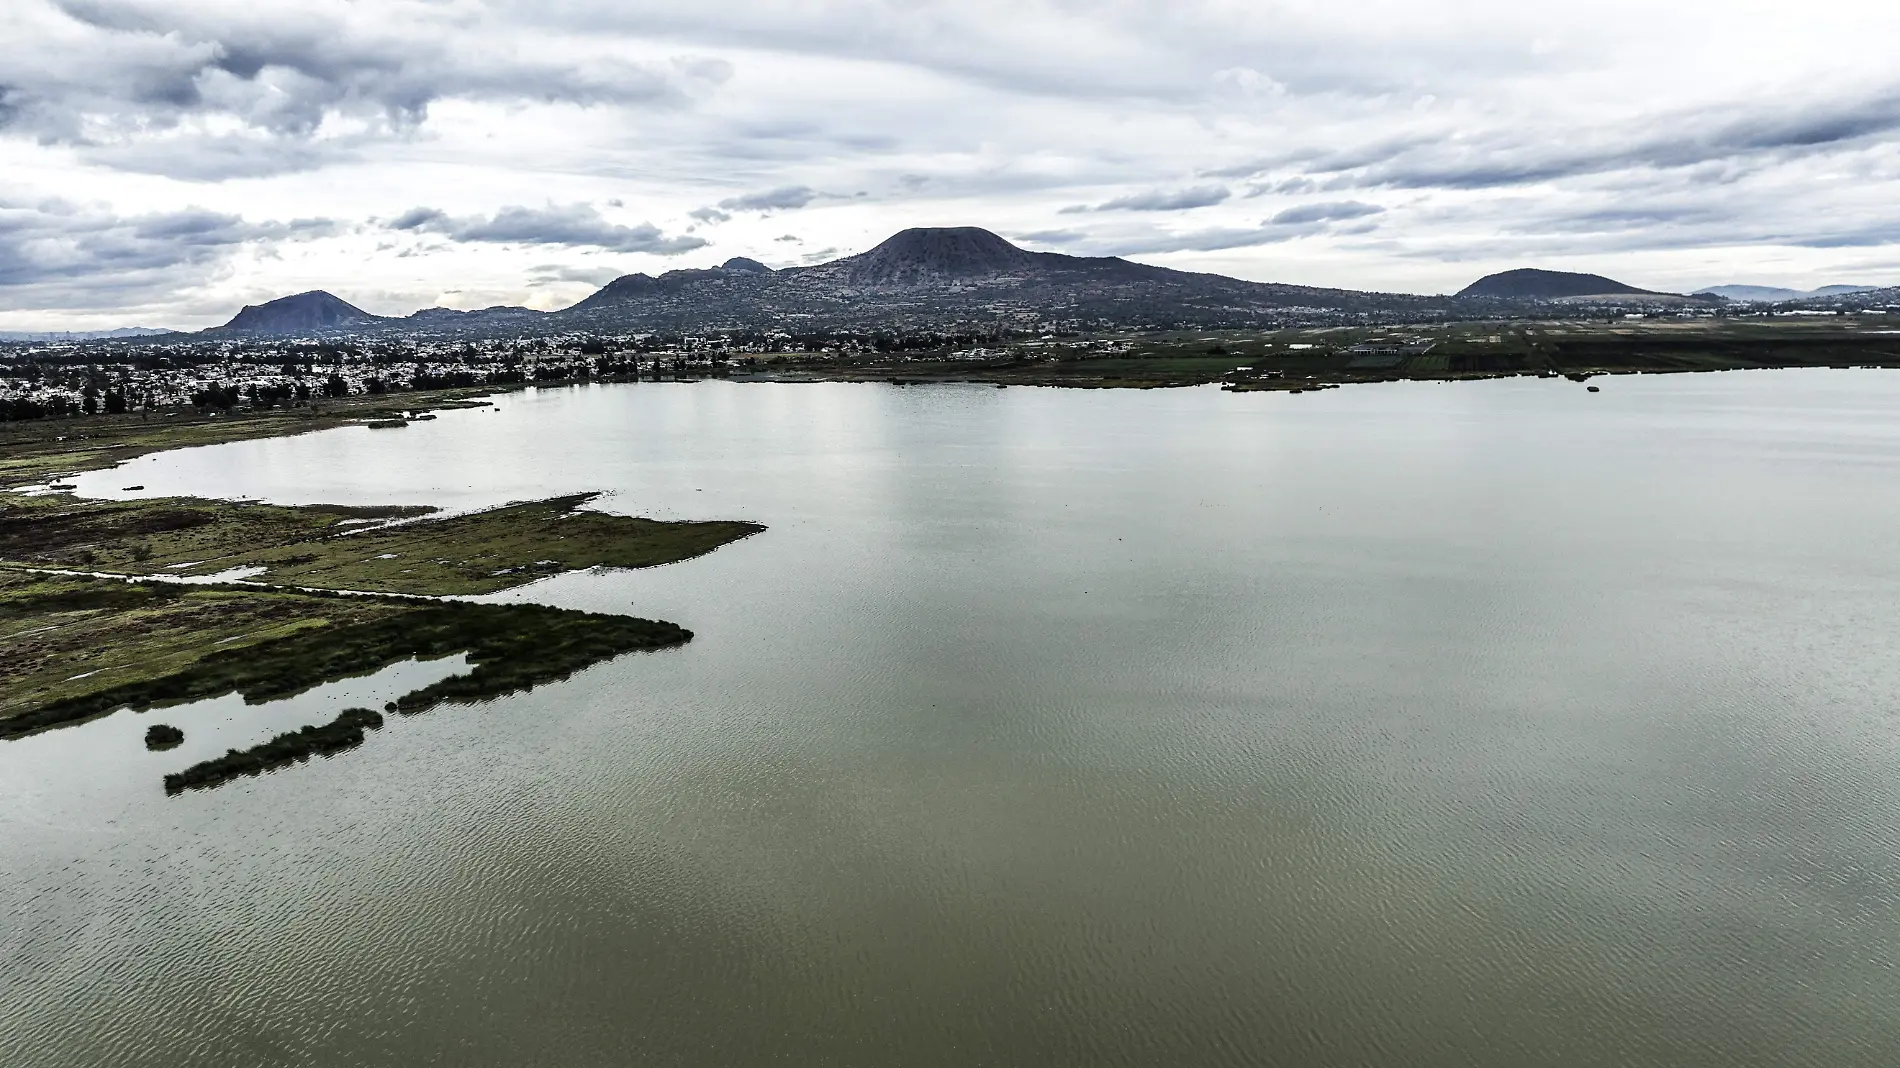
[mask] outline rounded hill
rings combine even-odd
[[[1037,263],[1038,255],[1022,249],[990,231],[975,227],[917,228],[903,230],[867,252],[837,262],[848,282],[870,286],[905,286],[938,281],[987,278],[1021,273]]]
[[[1525,268],[1487,275],[1458,293],[1458,297],[1483,297],[1507,299],[1557,299],[1600,296],[1631,295],[1652,296],[1661,295],[1598,275]]]
[[[261,305],[244,307],[223,329],[235,332],[266,335],[279,335],[352,328],[380,321],[382,317],[370,314],[325,291],[312,291],[273,300]]]

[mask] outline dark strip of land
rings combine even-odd
[[[524,691],[629,652],[667,648],[690,642],[692,633],[671,623],[529,605],[496,605],[78,578],[0,571],[0,643],[8,653],[0,664],[0,739],[86,721],[119,709],[148,710],[236,693],[252,704],[289,697],[331,681],[367,675],[400,661],[466,654],[472,670],[398,698],[392,710],[412,714],[445,703],[469,703]]]
[[[1671,314],[1635,319],[1432,323],[1386,327],[1338,327],[1055,335],[992,344],[989,348],[777,354],[741,360],[733,372],[737,377],[769,381],[878,381],[908,384],[951,382],[1091,388],[1160,388],[1220,383],[1235,390],[1301,391],[1338,385],[1406,380],[1440,381],[1521,376],[1588,378],[1594,375],[1814,367],[1900,367],[1900,316],[1722,317]]]
[[[39,484],[58,477],[109,468],[142,455],[180,448],[299,434],[374,421],[388,421],[415,412],[486,406],[485,397],[505,389],[451,389],[391,395],[362,395],[330,399],[304,406],[221,413],[182,408],[151,412],[0,423],[0,487]]]
[[[210,789],[244,776],[256,776],[265,771],[308,760],[311,755],[330,755],[362,745],[366,730],[380,730],[384,721],[380,714],[368,709],[348,709],[327,725],[308,725],[295,732],[288,732],[247,750],[230,749],[225,756],[196,764],[182,772],[166,774],[164,784],[167,794],[176,794],[188,789]]]

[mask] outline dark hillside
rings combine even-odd
[[[254,335],[276,336],[339,330],[371,325],[383,321],[383,317],[372,315],[324,291],[312,291],[281,298],[256,306],[246,306],[232,320],[219,330]]]
[[[1525,268],[1493,274],[1480,279],[1456,295],[1461,298],[1482,298],[1546,300],[1594,296],[1627,295],[1661,295],[1597,275]]]

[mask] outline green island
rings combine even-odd
[[[148,750],[159,751],[174,749],[183,743],[185,737],[181,729],[165,724],[154,724],[148,728],[145,737],[145,743]]]
[[[127,709],[152,710],[229,694],[260,704],[409,660],[466,656],[469,671],[396,698],[385,711],[412,715],[443,704],[471,704],[566,678],[580,669],[636,651],[670,648],[691,641],[692,633],[671,623],[528,604],[478,604],[444,598],[504,591],[565,570],[650,567],[692,558],[764,529],[750,522],[662,522],[593,512],[585,508],[594,495],[558,497],[443,518],[429,508],[293,507],[175,497],[132,501],[78,500],[64,493],[0,491],[0,741],[77,724]],[[17,478],[110,467],[137,451],[298,432],[341,423],[275,414],[156,429],[111,428],[80,443],[56,435],[0,441],[0,464]],[[363,724],[316,726],[167,778],[167,792],[214,784],[360,744]],[[126,450],[99,446],[112,429],[126,429]],[[218,581],[218,574],[244,568],[243,582]],[[173,743],[173,731],[158,732],[156,752]]]

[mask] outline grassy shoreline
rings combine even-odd
[[[597,494],[571,495],[436,519],[426,507],[361,508],[321,505],[296,507],[187,498],[87,501],[60,495],[0,495],[0,564],[132,576],[196,577],[261,567],[247,582],[288,587],[431,596],[478,595],[503,591],[552,574],[597,567],[644,568],[687,560],[764,530],[759,524],[729,521],[669,522],[588,511]]]
[[[0,741],[81,723],[121,710],[148,711],[236,693],[252,704],[291,697],[326,683],[368,675],[404,660],[466,655],[471,670],[397,698],[390,710],[412,715],[443,704],[465,704],[528,690],[629,652],[677,647],[692,640],[692,633],[672,623],[523,604],[498,605],[386,597],[49,576],[0,569],[0,641],[11,654],[0,667]]]
[[[764,530],[748,522],[668,522],[589,511],[593,493],[520,503],[482,512],[435,518],[427,506],[394,508],[296,507],[184,498],[102,501],[0,491],[0,742],[82,723],[119,711],[163,708],[235,693],[252,703],[281,699],[339,679],[367,676],[399,661],[465,655],[469,671],[396,698],[385,711],[406,715],[530,690],[627,653],[678,647],[693,636],[673,623],[524,604],[477,604],[441,598],[499,592],[571,569],[648,567],[690,559]],[[110,466],[136,455],[197,445],[326,429],[362,418],[367,405],[315,415],[273,413],[158,427],[124,421],[74,442],[59,434],[0,440],[0,479]],[[205,786],[360,744],[362,723],[295,731],[253,752],[168,777],[168,793]],[[242,585],[165,582],[241,569],[262,568]]]
[[[738,379],[756,381],[858,381],[906,385],[945,382],[1078,388],[1145,389],[1217,384],[1234,391],[1301,392],[1344,385],[1399,381],[1461,381],[1526,376],[1580,380],[1600,375],[1821,367],[1900,367],[1900,333],[1888,315],[1787,319],[1744,318],[1708,319],[1658,318],[1437,323],[1373,327],[1323,327],[1250,330],[1166,331],[1093,337],[1047,337],[982,352],[789,354],[757,359]]]

